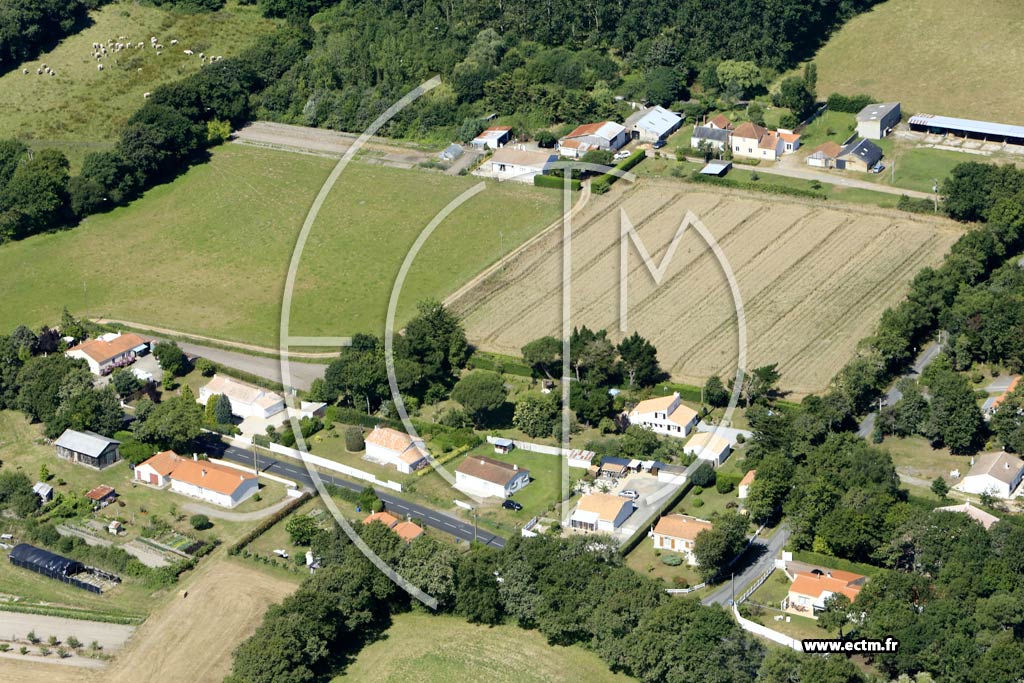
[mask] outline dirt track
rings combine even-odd
[[[0,678],[6,683],[218,683],[229,673],[233,649],[254,631],[267,607],[294,592],[297,584],[271,576],[240,560],[228,560],[223,555],[204,561],[209,563],[181,588],[188,591],[188,598],[183,598],[178,594],[149,617],[107,669],[100,671],[7,659],[0,663]]]
[[[748,367],[779,362],[782,386],[797,395],[821,391],[854,352],[857,341],[871,333],[882,311],[902,297],[909,281],[922,266],[937,264],[960,231],[948,221],[867,207],[699,188],[677,183],[645,182],[616,195],[596,199],[573,222],[572,265],[572,324],[608,329],[614,339],[624,336],[619,330],[620,209],[624,209],[657,265],[688,209],[694,212],[714,236],[734,271],[746,311]],[[727,281],[718,262],[695,230],[687,229],[660,285],[656,284],[631,244],[628,256],[628,328],[649,337],[658,348],[661,365],[679,380],[701,384],[711,374],[734,376],[738,354],[736,316]],[[555,230],[523,251],[505,270],[494,273],[451,304],[464,319],[470,341],[487,350],[516,354],[524,343],[547,334],[557,335],[561,326],[562,234]]]

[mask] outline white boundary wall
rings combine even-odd
[[[744,618],[739,614],[738,610],[734,605],[733,612],[735,617],[740,626],[745,630],[768,639],[776,643],[790,648],[796,651],[803,652],[801,641]]]
[[[368,482],[398,492],[402,492],[402,484],[390,480],[384,481],[379,479],[373,474],[309,453],[303,453],[297,450],[274,443],[270,443],[269,450],[274,453],[305,462],[314,466]],[[243,441],[236,441],[237,446],[251,450],[252,445]]]

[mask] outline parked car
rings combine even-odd
[[[876,174],[881,172],[885,170],[885,165],[880,163],[877,163],[873,168],[872,166],[871,172]]]
[[[660,139],[658,140],[652,144],[652,148],[654,149],[658,149],[663,148],[667,144],[665,140],[664,139]]]
[[[623,160],[631,156],[631,153],[627,151],[621,151],[614,154],[613,159],[616,160]]]
[[[519,503],[511,499],[507,499],[502,502],[502,507],[509,510],[518,511],[522,510],[523,506]]]
[[[628,489],[627,490],[623,490],[618,493],[619,496],[628,497],[635,501],[641,496],[636,490]]]

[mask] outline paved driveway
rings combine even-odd
[[[179,342],[179,347],[188,354],[206,358],[214,362],[276,382],[282,383],[280,360],[276,358],[257,356],[186,342]],[[306,390],[310,388],[314,379],[323,377],[326,370],[327,364],[294,361],[290,363],[291,385],[296,388]]]

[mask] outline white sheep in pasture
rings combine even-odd
[[[143,96],[147,99],[151,96],[151,93],[149,92],[145,92]]]
[[[100,64],[97,64],[97,67],[98,71],[102,72],[104,68],[104,66],[101,62]]]
[[[176,39],[172,39],[170,43],[173,46],[178,44],[178,40]]]
[[[29,74],[28,69],[23,68],[22,70],[23,74]]]
[[[144,48],[144,42],[138,42],[136,47],[139,49]]]
[[[190,49],[186,49],[182,52],[186,55],[190,56],[194,55],[194,51]]]
[[[162,52],[158,51],[156,53],[157,56],[161,56],[162,54]]]
[[[42,68],[37,68],[37,72],[36,70],[37,75],[41,75],[43,72]]]
[[[160,50],[162,50],[164,46],[161,44],[157,44],[155,47],[155,49]]]

